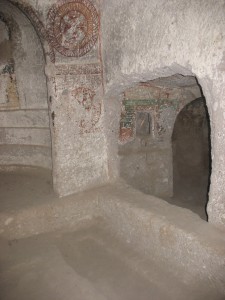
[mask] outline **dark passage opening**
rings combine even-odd
[[[206,207],[208,199],[208,193],[211,168],[210,134],[210,126],[208,113],[204,97],[195,100],[185,106],[178,115],[175,123],[172,137],[173,155],[173,176],[174,192],[173,201],[180,206],[188,208],[199,214],[203,219],[207,219],[206,211]]]
[[[146,136],[150,135],[151,130],[150,121],[151,123],[150,113],[146,112],[136,112],[136,135],[139,136]]]
[[[124,91],[121,106],[121,112],[118,153],[120,158],[120,175],[123,180],[134,188],[139,190],[146,194],[153,195],[163,199],[172,204],[182,207],[187,208],[197,214],[203,219],[207,220],[206,209],[208,197],[209,181],[211,170],[210,127],[209,117],[205,99],[201,87],[195,77],[176,74],[169,77],[160,78],[147,82],[142,82]]]

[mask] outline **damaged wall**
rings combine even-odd
[[[0,86],[1,90],[0,101],[0,165],[3,166],[15,165],[36,166],[47,168],[52,168],[51,155],[51,143],[47,99],[47,92],[46,79],[44,73],[45,62],[42,47],[38,37],[33,27],[29,21],[18,9],[3,0],[1,3],[0,12],[1,19],[0,24],[1,35],[0,49],[1,53],[0,60]]]
[[[99,1],[82,0],[78,1],[30,1],[26,3],[14,0],[10,1],[16,6],[30,19],[40,38],[45,52],[45,73],[47,77],[48,95],[48,101],[51,119],[50,124],[52,141],[53,173],[53,179],[54,189],[58,195],[63,196],[101,184],[108,181],[106,144],[103,129],[103,115],[104,111],[103,98],[103,79],[100,32],[100,14]]]
[[[110,175],[115,178],[117,176],[118,162],[115,131],[118,120],[114,117],[119,115],[119,104],[121,100],[120,96],[123,91],[139,82],[145,82],[160,77],[166,77],[176,74],[196,76],[205,96],[211,122],[212,156],[212,168],[211,183],[208,207],[209,222],[219,225],[225,225],[225,158],[224,154],[225,144],[225,90],[224,86],[225,76],[224,69],[225,63],[224,50],[225,46],[224,31],[225,21],[224,16],[225,10],[224,1],[220,0],[215,2],[209,1],[183,1],[149,0],[135,1],[130,0],[118,1],[104,0],[102,7],[102,21],[103,51],[106,86],[105,106],[107,111],[106,124],[108,125],[107,136]]]
[[[54,142],[54,148],[53,152],[54,160],[53,179],[56,192],[61,196],[80,191],[106,182],[108,178],[107,169],[107,161],[105,137],[103,130],[103,115],[104,111],[103,100],[103,83],[100,36],[100,19],[99,2],[95,1],[81,0],[82,1],[59,2],[46,5],[44,15],[49,44],[52,48],[52,56],[46,67],[46,71],[48,78],[48,83],[52,121],[51,119],[51,123]]]

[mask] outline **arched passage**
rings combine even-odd
[[[188,208],[199,214],[202,218],[206,219],[206,211],[205,213],[208,197],[209,180],[211,170],[210,135],[210,126],[208,112],[204,97],[201,97],[188,104],[181,110],[176,119],[172,136],[173,154],[173,174],[174,196],[173,195],[174,202],[181,206]]]
[[[175,205],[188,208],[197,213],[206,220],[205,208],[209,182],[209,127],[209,120],[206,105],[201,88],[194,76],[184,76],[177,74],[172,76],[161,78],[146,82],[142,82],[124,91],[121,97],[121,111],[118,148],[119,159],[119,174],[126,182],[135,188],[147,194],[158,196]],[[188,176],[188,169],[185,165],[185,161],[189,166],[189,177],[186,181],[184,176]],[[179,153],[182,149],[184,153]],[[179,180],[183,180],[181,185]],[[190,121],[189,125],[185,124]]]

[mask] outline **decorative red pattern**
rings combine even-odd
[[[65,56],[70,57],[80,57],[84,55],[92,49],[96,42],[98,38],[99,32],[99,19],[98,14],[93,4],[92,4],[87,0],[75,0],[71,1],[69,0],[65,0],[57,4],[53,5],[49,12],[48,17],[48,24],[47,28],[49,39],[50,44],[60,53]]]

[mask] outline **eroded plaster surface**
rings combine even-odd
[[[49,113],[51,117],[51,128],[53,147],[53,177],[56,190],[61,196],[84,189],[92,185],[100,184],[118,177],[119,172],[117,150],[119,122],[121,113],[122,92],[138,83],[178,74],[196,77],[205,97],[210,117],[211,127],[212,165],[211,185],[208,209],[209,221],[218,225],[225,225],[225,209],[224,199],[225,195],[224,140],[225,131],[224,96],[224,50],[225,46],[224,31],[224,2],[220,0],[215,3],[208,1],[187,1],[144,0],[135,2],[131,0],[117,1],[89,1],[85,0],[63,1],[38,1],[30,0],[26,2],[12,0],[28,17],[38,33],[44,49],[46,61],[45,72],[47,77]],[[19,96],[22,91],[18,89]]]
[[[103,99],[104,95],[103,88],[102,62],[100,44],[100,14],[98,1],[94,2],[83,0],[79,1],[60,1],[44,9],[45,13],[45,20],[48,43],[53,48],[54,58],[49,61],[46,66],[46,74],[48,78],[48,86],[52,134],[54,146],[53,153],[53,179],[56,192],[61,196],[89,188],[96,185],[102,184],[108,180],[106,142],[103,127],[104,104]]]

